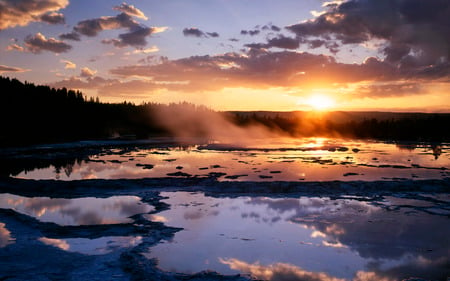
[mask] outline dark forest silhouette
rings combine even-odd
[[[180,119],[178,123],[194,129],[188,132],[193,136],[208,137],[208,132],[197,126],[198,120],[217,115],[235,125],[244,128],[256,125],[280,134],[293,137],[312,136],[333,136],[398,140],[425,141],[448,141],[450,137],[448,126],[450,122],[450,114],[359,112],[336,112],[322,113],[300,112],[215,112],[203,106],[197,106],[189,103],[167,104],[145,103],[137,105],[128,102],[118,103],[103,103],[96,99],[84,97],[82,93],[64,88],[56,89],[46,86],[40,86],[0,76],[1,95],[0,100],[0,146],[14,146],[38,143],[110,138],[114,137],[147,138],[154,136],[173,136],[174,132],[163,123],[160,112],[164,112],[164,118]],[[200,118],[189,118],[185,116],[200,116]],[[190,114],[179,115],[182,111]]]

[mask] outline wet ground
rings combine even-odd
[[[4,153],[12,165],[2,165],[2,174],[8,173],[8,177],[0,177],[0,280],[319,280],[385,281],[404,280],[446,280],[450,275],[450,211],[449,146],[445,144],[401,144],[310,139],[299,142],[248,147],[217,144],[199,144],[183,146],[148,146],[61,148],[43,148]]]

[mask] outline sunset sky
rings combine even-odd
[[[106,102],[173,102],[186,101],[204,105],[219,110],[273,110],[278,111],[315,109],[450,112],[450,0],[359,0],[337,1],[303,0],[152,0],[145,1],[76,0],[0,0],[0,74],[35,83],[81,90],[85,95],[97,97]]]

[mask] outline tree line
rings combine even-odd
[[[85,97],[80,91],[69,90],[65,88],[57,89],[0,76],[1,93],[0,98],[0,146],[13,146],[51,142],[61,142],[91,139],[102,139],[120,136],[129,136],[135,138],[147,138],[155,136],[170,136],[174,133],[162,122],[160,112],[165,112],[167,118],[177,118],[179,111],[190,112],[189,116],[219,114],[223,118],[234,124],[243,128],[257,124],[270,130],[295,137],[310,136],[335,136],[400,140],[443,141],[450,139],[448,127],[450,123],[450,114],[421,114],[395,115],[391,118],[379,118],[379,114],[375,119],[369,113],[362,113],[357,116],[350,113],[334,112],[311,116],[303,112],[280,113],[268,112],[215,112],[203,106],[198,106],[188,103],[173,103],[169,104],[145,103],[138,105],[129,102],[117,103],[104,103],[97,99]],[[177,120],[189,126],[195,127],[196,118],[186,118],[186,120]],[[192,131],[204,137],[207,132],[200,129]],[[342,114],[347,114],[350,118],[342,119]]]

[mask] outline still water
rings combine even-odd
[[[20,258],[21,249],[33,250],[37,244],[48,247],[40,250],[44,258],[51,249],[96,257],[132,249],[153,238],[142,232],[129,231],[120,233],[113,231],[122,225],[136,225],[133,215],[141,214],[146,221],[162,223],[166,226],[181,228],[174,236],[163,236],[159,243],[137,250],[150,262],[154,259],[158,268],[163,271],[190,274],[209,270],[228,275],[240,274],[261,280],[295,280],[344,281],[380,280],[387,281],[401,280],[411,277],[419,277],[428,280],[445,280],[450,274],[450,223],[450,194],[415,194],[393,197],[378,197],[374,198],[343,196],[338,198],[320,197],[274,197],[252,196],[228,197],[224,195],[213,197],[200,192],[161,192],[162,201],[169,205],[165,211],[155,212],[153,205],[143,202],[136,196],[114,196],[106,198],[93,198],[89,197],[73,199],[41,197],[27,197],[10,194],[0,194],[0,209],[8,209],[41,222],[57,224],[45,235],[41,234],[32,222],[20,227],[22,219],[11,216],[0,218],[0,256]],[[62,231],[69,237],[60,237],[62,229],[75,226],[85,226],[82,232]]]
[[[432,198],[448,205],[446,210],[436,208],[436,204],[422,199],[386,198],[375,203],[363,198],[352,198],[332,199],[324,197],[276,198],[260,197],[214,198],[200,193],[168,192],[163,194],[172,208],[159,214],[159,219],[171,226],[184,227],[183,231],[178,232],[172,240],[161,243],[149,250],[146,257],[158,259],[159,267],[166,271],[192,273],[204,270],[211,270],[226,274],[243,274],[264,280],[398,280],[414,276],[429,279],[444,280],[449,275],[450,227],[448,222],[450,197]]]
[[[30,158],[29,164],[36,160],[36,165],[25,168],[19,165],[9,176],[27,179],[55,179],[60,180],[101,179],[175,177],[215,177],[221,181],[321,181],[340,180],[344,181],[361,180],[438,179],[449,177],[450,159],[450,145],[446,143],[442,144],[404,144],[320,138],[308,138],[306,139],[280,139],[256,141],[250,144],[223,144],[215,143],[203,145],[192,145],[176,147],[167,146],[148,148],[132,147],[128,148],[106,149],[66,161],[52,161],[52,153],[46,154],[46,160]]]

